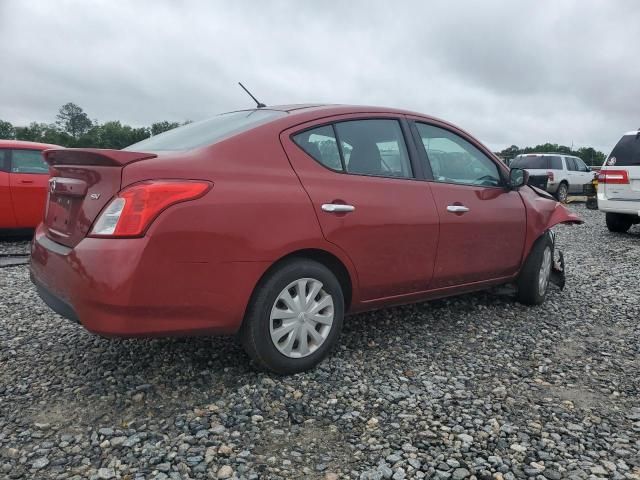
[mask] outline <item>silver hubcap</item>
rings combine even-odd
[[[543,253],[543,257],[540,269],[539,276],[538,285],[539,293],[541,296],[545,294],[547,287],[551,271],[552,261],[552,256],[550,247],[547,246]]]
[[[323,288],[322,282],[311,278],[303,278],[290,283],[278,296],[272,308],[270,316],[270,334],[273,343],[280,353],[290,358],[300,358],[310,355],[322,345],[330,333],[334,318],[334,307],[333,298]]]
[[[559,188],[559,193],[558,198],[559,196],[560,201],[565,201],[567,197],[567,188],[563,183]]]

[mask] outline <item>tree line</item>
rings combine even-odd
[[[588,166],[599,166],[603,164],[606,158],[606,154],[591,147],[582,147],[576,150],[564,145],[547,143],[529,147],[521,148],[515,145],[513,145],[501,151],[495,153],[509,163],[515,156],[520,154],[533,153],[557,153],[580,157]]]
[[[147,138],[190,122],[159,121],[148,127],[132,127],[117,121],[109,121],[101,124],[96,120],[91,120],[81,107],[73,103],[67,103],[60,108],[54,123],[45,123],[33,122],[26,126],[14,126],[10,122],[0,119],[0,139],[12,139],[45,143],[77,148],[99,148],[120,149]]]
[[[183,123],[168,121],[157,122],[148,127],[133,127],[123,124],[119,121],[109,121],[101,124],[96,120],[91,120],[81,107],[73,103],[67,103],[60,108],[56,118],[56,122],[52,124],[33,122],[27,126],[15,126],[7,121],[0,120],[0,139],[14,139],[54,144],[66,147],[84,147],[120,149],[149,137],[190,122]],[[576,150],[563,145],[547,143],[529,147],[520,148],[516,144],[495,153],[508,162],[520,153],[550,153],[554,152],[580,157],[588,166],[601,165],[606,158],[605,154],[590,147],[582,147]]]

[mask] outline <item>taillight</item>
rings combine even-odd
[[[628,172],[625,170],[601,170],[598,175],[598,183],[615,184],[628,184],[629,182]]]
[[[138,183],[130,186],[119,192],[115,198],[111,200],[95,222],[89,236],[94,237],[135,237],[142,236],[154,219],[164,210],[174,204],[196,199],[201,197],[212,188],[211,182],[184,180],[152,180]]]
[[[554,175],[553,171],[547,171],[547,176],[549,181],[553,182],[554,180]]]

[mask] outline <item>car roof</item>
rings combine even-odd
[[[0,148],[7,148],[26,149],[43,150],[51,148],[62,148],[58,145],[44,143],[27,141],[15,140],[0,140]]]
[[[317,114],[317,116],[327,116],[354,113],[387,113],[418,116],[435,120],[445,123],[450,123],[444,120],[417,112],[402,109],[386,107],[348,104],[329,104],[311,103],[309,104],[290,104],[270,106],[259,108],[243,109],[238,111],[268,110],[284,112],[293,115],[300,115]]]

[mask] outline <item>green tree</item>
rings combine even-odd
[[[78,139],[76,146],[81,147],[105,148],[114,149],[121,149],[125,147],[149,137],[150,133],[150,128],[133,128],[118,121],[110,121],[100,125],[96,125]]]
[[[0,139],[14,139],[15,137],[15,129],[13,125],[9,122],[7,121],[0,120]]]
[[[163,122],[156,122],[151,125],[151,135],[157,135],[166,131],[179,127],[181,124],[178,122],[161,121]]]
[[[56,124],[60,127],[60,129],[68,134],[74,139],[78,139],[89,131],[93,125],[93,123],[81,107],[73,103],[67,103],[61,107],[57,116],[57,120]]]

